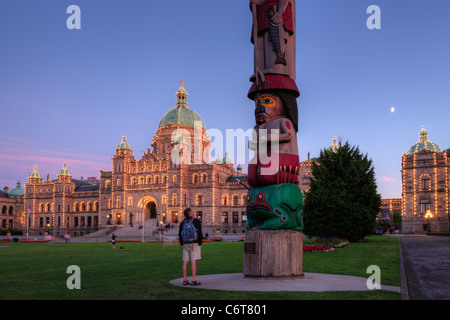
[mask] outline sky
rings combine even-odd
[[[183,79],[188,96],[188,106],[202,117],[207,129],[248,129],[254,126],[254,103],[247,98],[253,66],[253,46],[250,41],[252,19],[248,0],[213,1],[209,0],[185,1],[125,0],[0,0],[0,187],[14,188],[18,180],[25,183],[35,164],[45,180],[48,173],[53,180],[65,162],[74,178],[100,176],[100,170],[111,170],[111,159],[124,134],[137,159],[149,148],[160,119],[176,102],[175,95]],[[331,145],[333,137],[356,146],[373,160],[379,192],[383,198],[401,198],[401,158],[418,139],[421,128],[425,126],[429,138],[443,150],[450,147],[448,124],[450,112],[450,23],[448,17],[450,0],[297,0],[297,77],[296,81],[300,91],[298,140],[301,161],[306,160],[309,151],[314,158]],[[365,24],[370,15],[366,12],[369,5],[378,5],[381,11],[381,29],[369,30]],[[70,15],[66,11],[71,4],[81,8],[81,30],[68,30],[66,23]]]

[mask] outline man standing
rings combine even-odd
[[[115,248],[116,238],[117,237],[113,232],[112,237],[112,248]]]
[[[184,210],[185,219],[181,223],[179,229],[179,240],[180,244],[183,248],[183,274],[184,280],[183,285],[189,285],[189,284],[193,286],[200,285],[200,283],[196,281],[196,269],[197,271],[196,261],[201,259],[201,247],[203,236],[201,227],[201,223],[199,219],[194,218],[194,212],[189,208]],[[189,261],[191,261],[192,277],[192,281],[190,284],[187,278],[187,268]]]

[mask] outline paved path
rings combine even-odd
[[[203,289],[230,290],[235,291],[286,291],[309,292],[336,291],[366,291],[371,290],[366,286],[367,278],[361,277],[342,275],[311,273],[305,273],[304,279],[278,279],[264,278],[260,279],[254,278],[247,278],[241,273],[234,273],[230,274],[198,275],[196,280],[200,282],[202,286],[197,286],[194,288]],[[381,289],[400,293],[400,287],[382,285]],[[183,278],[173,280],[169,282],[174,285],[182,286]]]
[[[417,235],[399,235],[405,266],[406,281],[408,286],[409,300],[450,300],[450,237]]]

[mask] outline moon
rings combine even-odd
[[[393,107],[390,108],[391,113],[394,113],[395,112],[395,108]]]

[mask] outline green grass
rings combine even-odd
[[[358,292],[354,291],[342,292],[238,292],[197,289],[173,286],[168,281],[182,277],[181,264],[182,248],[177,244],[149,243],[123,243],[119,242],[113,250],[110,243],[56,243],[52,244],[36,243],[10,243],[8,248],[0,248],[0,299],[169,299],[173,300],[184,299],[270,300],[315,299],[401,299],[401,294],[381,290]],[[352,243],[331,253],[304,254],[304,272],[343,274],[368,277],[366,270],[369,265],[378,265],[381,269],[381,285],[400,286],[398,251],[398,240],[394,237],[370,237],[368,242]],[[242,271],[243,259],[243,242],[219,242],[202,244],[202,259],[198,264],[198,274],[238,273]],[[78,265],[81,270],[81,290],[68,290],[65,284],[69,276],[66,272],[69,265]],[[124,245],[125,250],[118,249]]]

